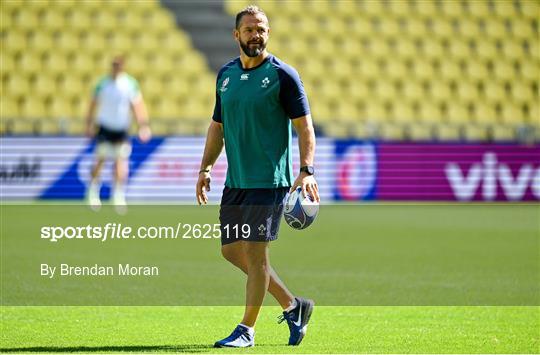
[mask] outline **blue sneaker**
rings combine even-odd
[[[217,341],[214,345],[215,348],[230,347],[239,348],[250,347],[254,346],[254,334],[255,333],[251,334],[246,327],[241,325],[238,325],[231,334],[227,337],[221,340]]]
[[[283,315],[279,317],[278,324],[286,320],[290,331],[290,336],[289,340],[288,345],[299,345],[303,339],[307,331],[307,326],[314,308],[314,301],[307,299],[299,298],[295,298],[297,302],[297,306],[292,310],[287,312],[283,312]]]

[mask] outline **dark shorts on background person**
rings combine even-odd
[[[127,141],[129,137],[128,130],[112,130],[100,125],[98,127],[98,131],[96,135],[96,141],[99,143],[104,142],[108,142],[114,144],[121,143]]]
[[[286,187],[269,189],[245,189],[224,187],[221,203],[219,218],[221,226],[221,241],[222,245],[229,244],[241,240],[260,242],[269,242],[277,239],[280,223],[284,208],[284,200],[290,188]]]

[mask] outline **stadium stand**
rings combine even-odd
[[[213,107],[215,74],[209,68],[203,55],[194,49],[188,35],[176,26],[173,16],[158,1],[88,0],[81,1],[63,0],[59,1],[37,0],[5,0],[0,3],[2,44],[0,72],[2,88],[1,103],[1,134],[84,134],[84,117],[94,85],[100,77],[108,72],[110,59],[120,52],[127,56],[127,71],[139,79],[153,122],[155,134],[200,134],[206,130],[206,125],[201,125],[201,119],[208,120]]]
[[[5,0],[1,2],[0,25],[2,44],[0,73],[1,77],[1,134],[82,134],[84,113],[94,82],[107,71],[110,58],[119,51],[128,54],[127,69],[139,80],[148,105],[156,134],[203,134],[214,103],[215,72],[236,49],[230,37],[236,11],[253,2],[261,6],[269,16],[272,29],[269,50],[298,69],[308,91],[316,123],[330,136],[407,140],[411,139],[470,140],[540,140],[540,41],[539,34],[540,0],[380,0],[307,0],[196,2],[159,1],[51,0]]]
[[[307,89],[316,121],[330,134],[340,136],[357,136],[368,137],[374,134],[390,139],[498,140],[530,139],[530,133],[540,137],[539,86],[540,81],[539,34],[540,2],[536,0],[456,0],[448,1],[438,0],[340,1],[308,0],[303,2],[288,0],[254,2],[264,9],[270,19],[272,34],[269,50],[299,69]],[[226,9],[231,16],[253,1],[226,1]]]

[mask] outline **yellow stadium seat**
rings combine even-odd
[[[467,108],[463,105],[454,102],[450,102],[447,108],[446,117],[449,122],[459,123],[463,124],[469,122],[470,116]]]
[[[493,139],[496,141],[504,141],[502,142],[512,141],[516,139],[515,130],[512,126],[503,125],[493,125],[492,128]]]
[[[523,123],[525,118],[524,113],[522,108],[517,105],[510,102],[505,102],[503,106],[502,105],[502,110],[501,114],[503,122],[511,124],[519,124]]]
[[[42,99],[32,96],[28,96],[22,100],[20,108],[20,112],[22,117],[29,118],[42,118],[46,117],[46,108],[45,104]]]
[[[166,11],[164,12],[150,11],[146,13],[144,17],[144,14],[142,19],[143,23],[154,31],[159,32],[164,32],[169,31],[175,28],[175,21],[173,17],[172,13]]]
[[[494,9],[494,13],[498,16],[504,18],[510,18],[515,17],[517,13],[516,8],[513,1],[494,1],[493,3]]]
[[[405,37],[396,42],[396,54],[400,57],[404,59],[415,59],[418,55],[418,53],[417,48],[414,40]]]
[[[522,103],[527,102],[531,102],[538,99],[533,90],[532,86],[527,84],[526,82],[520,81],[516,81],[511,84],[511,91],[514,102],[518,102]]]
[[[43,74],[36,76],[36,77],[32,84],[32,93],[42,97],[48,97],[56,95],[57,89],[55,78],[47,74],[43,73]]]
[[[28,52],[22,52],[20,56],[16,58],[16,63],[17,67],[20,72],[24,72],[29,75],[38,74],[40,73],[42,68],[40,58],[38,54],[27,51]]]
[[[489,102],[494,103],[503,102],[507,97],[506,91],[503,83],[495,81],[493,82],[489,81],[491,82],[485,82],[485,89],[484,87],[485,96],[488,101]]]
[[[450,83],[443,81],[436,80],[432,81],[429,89],[430,93],[430,97],[436,102],[444,102],[452,98],[452,92]]]
[[[537,40],[531,40],[527,42],[528,44],[529,50],[528,50],[530,58],[537,60],[537,61],[540,60],[540,48],[539,41]]]
[[[367,15],[372,16],[376,16],[383,15],[385,14],[387,10],[382,1],[372,1],[366,0],[361,3],[364,11]]]
[[[77,0],[63,0],[61,1],[51,1],[50,6],[55,8],[58,11],[69,11],[75,8],[77,4]]]
[[[488,137],[488,133],[487,135],[488,130],[486,126],[482,125],[481,125],[470,124],[465,127],[466,128],[465,133],[465,138],[470,141],[483,141],[487,139]]]
[[[384,16],[386,17],[381,17],[379,21],[379,25],[380,33],[387,38],[392,38],[399,37],[401,34],[402,30],[400,26],[399,20],[400,19],[389,16]]]
[[[39,19],[38,12],[33,10],[32,8],[26,7],[22,7],[12,13],[12,23],[13,29],[17,29],[19,31],[23,30],[25,31],[38,29],[39,25]]]
[[[78,73],[85,75],[94,75],[93,70],[94,70],[93,59],[88,55],[87,51],[77,53],[73,56],[70,62],[70,67]]]
[[[425,0],[423,1],[417,2],[415,3],[417,12],[419,15],[429,19],[437,15],[438,11],[438,9],[435,1],[433,0]]]
[[[434,137],[434,128],[432,124],[420,123],[413,123],[410,127],[410,137],[414,140],[423,141],[428,140],[432,140]]]
[[[453,124],[442,124],[438,126],[437,133],[438,139],[444,141],[456,141],[460,139],[460,131],[458,126]]]
[[[2,11],[0,11],[0,31],[3,33],[14,26],[12,17],[11,12],[6,10],[2,8]]]
[[[396,86],[390,81],[383,78],[382,78],[376,82],[375,89],[375,94],[379,100],[387,101],[391,100],[395,98],[397,93]]]
[[[535,31],[533,24],[533,21],[524,20],[518,21],[520,20],[516,20],[511,22],[512,34],[514,38],[522,40],[526,40],[532,38],[536,38],[538,42],[539,38],[538,30]]]
[[[393,123],[385,123],[382,127],[380,136],[384,139],[389,140],[400,140],[404,139],[404,129],[401,125]]]
[[[23,97],[27,96],[30,91],[30,86],[29,79],[25,75],[18,73],[10,73],[7,79],[6,91],[10,96]]]
[[[67,57],[64,53],[54,51],[50,51],[43,57],[42,62],[42,66],[47,69],[50,73],[59,74],[65,73],[68,70]]]
[[[485,63],[481,61],[477,61],[470,59],[466,64],[466,71],[468,78],[475,80],[483,80],[489,77],[489,74],[488,69],[486,63]]]
[[[373,57],[382,59],[386,59],[392,54],[391,51],[391,47],[390,45],[387,41],[373,40],[370,42],[369,49],[370,53]]]
[[[422,83],[419,81],[408,79],[403,84],[403,92],[404,98],[410,102],[417,101],[424,99],[425,92]]]
[[[26,37],[21,30],[21,32],[17,31],[9,31],[4,34],[2,42],[2,51],[6,50],[13,54],[27,49]]]
[[[464,11],[461,1],[442,1],[441,4],[441,9],[444,15],[445,15],[452,18],[456,18],[463,17]]]
[[[67,12],[65,17],[66,25],[70,28],[79,31],[85,31],[94,27],[91,20],[90,13],[79,8],[74,8]],[[93,32],[95,35],[95,31],[90,32],[85,34],[88,36]],[[57,1],[60,2],[62,1]]]
[[[19,106],[16,101],[16,100],[10,97],[3,96],[0,100],[0,116],[2,119],[11,118],[15,118],[19,117],[20,113],[19,110]]]
[[[73,74],[68,74],[63,77],[58,83],[59,89],[63,91],[68,98],[78,98],[82,95],[86,96],[87,90],[88,90],[82,81],[80,77]]]
[[[373,36],[373,29],[371,23],[368,19],[360,17],[361,18],[355,18],[354,21],[349,24],[350,28],[351,34],[357,37],[358,38],[368,38],[372,36]]]
[[[64,17],[58,12],[51,9],[44,12],[41,16],[40,20],[40,24],[43,28],[47,28],[50,31],[64,30],[66,27],[66,22]]]
[[[450,42],[449,47],[451,59],[458,60],[467,60],[472,55],[470,46],[465,41],[458,39],[455,40]]]
[[[441,123],[444,117],[440,106],[435,103],[428,101],[421,103],[419,110],[419,117],[422,122],[430,123],[434,124]]]
[[[422,59],[418,58],[414,63],[413,69],[414,71],[415,78],[419,79],[432,80],[435,74],[435,70],[433,65],[432,62],[427,59]]]
[[[409,104],[401,101],[397,101],[392,107],[392,120],[396,122],[409,123],[414,121],[419,118],[416,112],[414,105]]]
[[[368,101],[370,102],[366,102],[366,106],[365,108],[367,119],[376,121],[379,120],[386,120],[390,118],[392,114],[387,111],[383,102],[381,101],[373,100]]]
[[[475,42],[475,49],[477,54],[480,59],[485,60],[492,60],[498,56],[498,52],[497,47],[495,42],[484,38]]]
[[[526,117],[526,121],[531,124],[536,125],[534,126],[540,127],[540,104],[537,99],[534,101],[529,103]]]
[[[140,51],[144,51],[149,53],[157,51],[160,49],[158,39],[154,33],[144,31],[140,33],[134,37],[134,48]]]
[[[494,69],[495,75],[499,80],[506,81],[512,81],[515,77],[515,71],[511,63],[508,62],[503,60],[499,60],[495,62],[494,63]]]
[[[433,33],[440,39],[448,39],[453,37],[457,34],[454,31],[454,29],[450,20],[443,19],[439,19],[439,20],[433,22]]]
[[[31,48],[32,52],[42,54],[55,48],[52,33],[47,31],[39,31],[39,30],[31,33],[28,37],[28,47]]]
[[[531,20],[538,19],[538,15],[540,12],[540,3],[536,0],[523,0],[519,1],[520,12],[521,16]]]
[[[368,80],[371,78],[377,78],[379,75],[379,67],[377,61],[366,58],[362,58],[360,63],[360,67],[359,68],[361,76],[364,80]]]
[[[110,35],[106,38],[106,44],[108,50],[114,53],[125,53],[130,52],[133,48],[133,42],[131,38],[125,33],[118,33]]]
[[[108,11],[104,9],[94,11],[91,16],[94,27],[103,32],[107,32],[111,31],[111,32],[115,30],[117,25],[117,20],[113,13]]]
[[[15,61],[13,56],[9,53],[6,51],[0,51],[0,71],[1,75],[8,74],[15,70]]]
[[[392,59],[388,61],[387,60],[385,67],[385,74],[389,77],[395,80],[402,80],[407,77],[408,73],[408,68],[406,62],[396,59]]]
[[[424,57],[425,58],[441,59],[445,57],[445,50],[443,45],[441,41],[437,39],[433,39],[428,37],[422,41],[422,46]]]
[[[427,26],[426,25],[425,21],[419,18],[411,17],[406,19],[406,32],[410,38],[422,38],[428,34]]]
[[[484,123],[495,124],[497,117],[497,113],[494,106],[490,104],[480,102],[476,102],[473,107],[474,117],[475,122],[480,123]]]
[[[457,22],[458,30],[460,35],[464,38],[479,38],[481,35],[481,28],[480,23],[478,20],[465,17],[459,19]],[[448,3],[456,3],[453,1],[448,1]]]
[[[353,80],[348,83],[348,86],[344,93],[348,99],[349,98],[354,101],[358,101],[366,99],[370,92],[370,88],[366,81],[362,80]]]
[[[490,5],[488,1],[469,0],[466,3],[468,9],[468,13],[474,17],[482,19],[490,16],[490,10],[489,5]]]
[[[485,21],[484,19],[484,24],[485,30],[487,35],[495,39],[503,39],[509,34],[507,30],[506,29],[504,22],[501,21],[496,19],[486,19]]]
[[[525,49],[522,43],[512,40],[506,40],[501,43],[502,45],[502,49],[505,57],[509,60],[518,60],[518,61],[522,59],[526,56]]]
[[[62,31],[57,34],[55,40],[55,45],[54,50],[62,50],[68,52],[73,52],[78,51],[80,47],[79,38],[75,32],[69,31]]]
[[[388,2],[389,6],[389,11],[394,15],[401,17],[405,17],[409,16],[412,10],[411,6],[411,2],[407,0],[392,0]]]
[[[463,102],[468,102],[475,101],[479,99],[479,90],[476,82],[465,80],[463,80],[458,83],[457,88],[457,94],[459,99]]]
[[[72,110],[71,106],[70,101],[63,97],[55,97],[51,102],[48,108],[47,112],[47,116],[54,118],[63,118],[72,116]]]

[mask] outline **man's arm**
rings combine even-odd
[[[151,130],[150,130],[148,114],[144,100],[141,94],[132,102],[131,107],[132,111],[137,123],[138,127],[138,134],[139,138],[142,142],[146,142],[150,140],[151,136]]]
[[[205,147],[200,167],[200,170],[196,187],[196,194],[199,205],[208,203],[208,198],[206,192],[210,190],[211,177],[210,172],[214,164],[223,150],[224,143],[223,128],[221,123],[212,120],[208,129]]]
[[[313,166],[314,162],[315,144],[315,134],[312,120],[309,114],[308,115],[292,119],[292,121],[298,136],[298,140],[300,155],[300,166]],[[305,172],[300,172],[293,185],[290,191],[294,191],[299,186],[301,187],[305,196],[308,192],[318,203],[320,199],[318,191],[318,186],[314,176],[310,175]]]
[[[88,110],[86,118],[86,136],[91,139],[94,135],[94,119],[97,106],[97,98],[94,96],[91,101]]]

